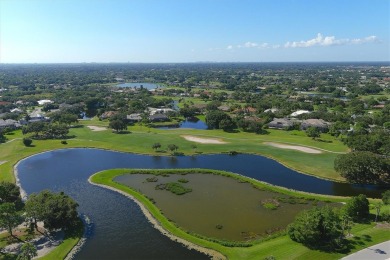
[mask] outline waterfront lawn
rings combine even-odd
[[[142,170],[118,169],[104,171],[91,176],[90,180],[94,183],[106,185],[127,193],[143,204],[146,208],[157,220],[165,229],[174,235],[206,248],[214,249],[231,259],[263,259],[269,256],[273,256],[277,259],[339,259],[344,256],[360,250],[366,247],[389,240],[390,238],[390,232],[385,229],[375,228],[375,224],[355,224],[350,232],[354,236],[349,239],[349,244],[348,249],[344,252],[328,252],[311,250],[304,246],[291,240],[287,235],[284,235],[264,241],[255,241],[253,246],[249,247],[232,247],[224,246],[218,243],[190,235],[182,230],[166,219],[157,207],[148,199],[140,193],[113,181],[114,177],[128,173],[131,171],[140,173]],[[329,196],[321,196],[293,191],[268,185],[248,178],[232,174],[231,176],[250,182],[260,187],[270,189],[284,194],[293,195],[306,198],[315,198],[321,200],[327,200],[336,202],[345,201],[346,198],[337,198]],[[211,171],[217,173],[230,175],[229,173],[218,171]],[[171,171],[181,171],[177,169],[175,170],[163,170],[164,172]],[[157,172],[160,170],[145,170],[144,171]],[[198,168],[193,171],[201,171]]]
[[[188,155],[199,154],[206,154],[227,153],[232,152],[258,154],[272,158],[292,169],[319,177],[341,181],[345,181],[333,168],[334,160],[338,152],[347,152],[347,147],[333,137],[324,135],[323,140],[332,139],[332,143],[315,141],[308,137],[301,136],[302,132],[269,130],[269,134],[263,135],[242,132],[238,133],[228,133],[221,130],[204,130],[182,129],[160,130],[137,125],[128,128],[129,134],[115,134],[110,129],[103,131],[92,131],[86,125],[94,125],[107,128],[107,123],[95,119],[90,121],[80,121],[80,127],[70,129],[70,135],[75,137],[67,140],[67,144],[61,144],[61,140],[33,140],[32,147],[25,147],[22,142],[21,130],[14,131],[14,135],[7,135],[8,142],[0,145],[0,161],[5,162],[0,165],[0,181],[14,181],[13,172],[13,166],[21,159],[34,154],[55,149],[82,147],[98,148],[152,155],[170,155],[167,150],[168,144],[174,144],[179,147],[178,152]],[[311,147],[315,149],[324,149],[332,152],[324,151],[320,154],[312,154],[273,147],[263,142],[274,142]],[[191,135],[203,138],[220,138],[227,144],[209,144],[197,143],[185,140],[181,135]],[[162,145],[161,149],[156,151],[152,149],[152,145],[157,142]]]

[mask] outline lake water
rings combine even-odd
[[[120,87],[130,87],[135,88],[133,87],[140,88],[142,87],[140,86],[149,90],[159,88],[163,88],[164,86],[158,84],[152,83],[122,83],[115,86]]]
[[[89,184],[87,180],[89,176],[99,171],[114,168],[205,168],[230,171],[273,184],[299,190],[323,194],[346,196],[356,195],[362,193],[372,197],[378,197],[386,188],[373,185],[353,185],[329,181],[298,173],[285,167],[273,160],[254,155],[209,155],[170,157],[150,156],[124,153],[95,149],[64,149],[38,154],[21,161],[17,167],[21,185],[28,194],[46,189],[58,192],[63,191],[68,194],[79,203],[79,212],[88,215],[95,224],[92,237],[88,239],[84,248],[77,256],[78,259],[203,259],[207,257],[199,252],[191,251],[162,235],[149,224],[136,203],[115,192]]]
[[[157,127],[157,129],[161,129],[165,130],[181,128],[186,128],[193,129],[204,130],[208,129],[208,128],[205,122],[201,120],[197,119],[198,120],[191,119],[187,119],[183,121],[178,125],[176,126],[169,126],[161,127]]]

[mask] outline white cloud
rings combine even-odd
[[[311,39],[306,41],[300,41],[288,42],[284,44],[285,49],[286,48],[304,48],[318,46],[330,46],[339,45],[360,44],[379,41],[378,40],[376,36],[369,36],[364,38],[352,39],[336,39],[335,36],[325,36],[325,37],[320,33],[318,33],[316,38]]]
[[[223,49],[227,50],[242,49],[246,48],[267,49],[293,48],[306,48],[318,46],[325,47],[329,46],[344,45],[364,44],[367,43],[380,42],[377,36],[370,36],[362,38],[350,39],[347,38],[343,39],[338,39],[334,36],[324,36],[319,32],[315,38],[304,41],[289,41],[284,44],[270,44],[265,42],[259,43],[249,41],[242,44],[236,45],[229,45],[225,48],[210,48],[209,51],[223,50]]]
[[[249,48],[257,47],[259,45],[256,43],[250,42],[246,42],[244,45],[244,47]]]
[[[358,39],[352,39],[351,42],[353,44],[359,44],[371,42],[379,42],[378,38],[376,37],[378,36],[369,36],[364,38]]]

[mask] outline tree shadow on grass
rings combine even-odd
[[[330,140],[316,139],[316,141],[321,142],[328,143],[332,143],[334,142]]]
[[[114,132],[117,134],[129,134],[132,132],[130,131],[125,130],[125,131]]]
[[[349,239],[345,239],[340,241],[336,244],[324,245],[326,244],[317,244],[313,246],[308,246],[309,249],[330,253],[338,253],[347,254],[358,247],[363,248],[368,243],[366,242],[371,242],[372,240],[371,236],[367,235],[363,235],[361,236],[355,236]]]

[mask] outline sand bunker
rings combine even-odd
[[[105,127],[91,126],[86,126],[93,131],[103,131],[108,129]]]
[[[319,154],[323,152],[322,151],[315,149],[302,146],[298,146],[292,145],[281,144],[269,142],[267,142],[263,143],[274,147],[285,149],[288,149],[295,150],[307,153],[315,154]]]
[[[219,140],[221,139],[207,138],[202,138],[193,136],[185,135],[180,136],[186,139],[186,140],[199,143],[208,144],[226,144],[226,142]]]
[[[8,161],[0,161],[0,165],[6,163]]]

